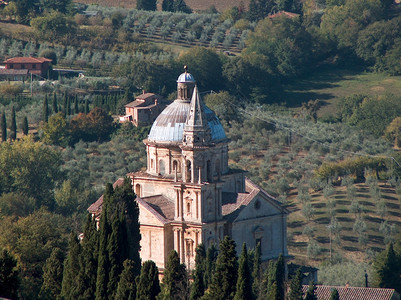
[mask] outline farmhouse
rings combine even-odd
[[[286,231],[286,221],[288,212],[282,204],[246,177],[244,170],[230,169],[228,165],[228,141],[224,129],[216,115],[203,103],[192,75],[186,72],[179,76],[177,83],[178,98],[164,109],[154,122],[145,143],[147,152],[147,170],[127,174],[132,182],[140,212],[141,254],[142,261],[151,260],[163,271],[168,255],[173,249],[177,251],[181,260],[190,270],[195,264],[195,248],[201,243],[208,247],[219,242],[226,235],[230,236],[236,243],[238,254],[244,242],[250,248],[255,248],[259,243],[261,248],[261,258],[265,260],[278,257],[280,253],[287,256]],[[87,209],[99,220],[101,214],[103,198],[101,197]],[[120,184],[123,179],[119,179],[114,185]]]
[[[136,126],[142,126],[151,125],[156,118],[165,107],[163,102],[161,96],[151,93],[144,93],[138,96],[137,96],[135,100],[125,105],[125,115],[120,117],[120,122],[124,122],[128,121],[132,122]]]
[[[5,67],[0,75],[7,76],[13,76],[18,73],[18,75],[30,73],[31,74],[37,75],[42,77],[46,77],[50,68],[51,59],[43,58],[44,57],[39,58],[29,57],[14,57],[16,58],[11,58],[4,61]],[[8,79],[10,78],[5,78]]]

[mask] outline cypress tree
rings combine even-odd
[[[75,96],[74,105],[74,113],[77,114],[79,113],[79,106],[78,95]]]
[[[69,250],[66,258],[64,262],[64,266],[63,275],[61,295],[63,298],[70,299],[74,299],[78,297],[76,289],[77,283],[77,278],[79,273],[80,267],[79,259],[81,252],[81,246],[77,237],[75,233],[71,233],[69,243]]]
[[[337,289],[333,289],[331,292],[330,299],[328,300],[340,300],[338,291]]]
[[[67,109],[68,101],[67,97],[68,98],[66,93],[64,93],[63,98],[63,113],[65,118],[67,115]]]
[[[89,113],[89,102],[87,98],[85,101],[85,106],[84,113],[87,114]]]
[[[53,94],[52,105],[54,115],[55,114],[59,113],[58,112],[58,106],[57,95],[55,91]]]
[[[137,4],[136,8],[142,10],[148,10],[152,11],[156,10],[156,0],[137,0]]]
[[[17,132],[16,119],[16,115],[14,105],[12,108],[12,114],[10,128],[11,132],[10,133],[10,138],[13,140],[15,140],[17,136]]]
[[[137,300],[156,300],[157,295],[161,292],[158,276],[158,269],[155,263],[149,260],[145,262],[142,267],[140,275],[137,281]]]
[[[67,115],[71,115],[71,99],[69,96],[67,99],[67,113],[66,111]]]
[[[395,252],[391,242],[385,251],[384,255],[384,259],[381,261],[377,259],[375,263],[375,267],[377,272],[378,278],[378,283],[379,287],[384,288],[393,288],[397,290],[397,291],[401,291],[401,288],[399,279],[401,274],[399,264],[399,258]]]
[[[111,227],[111,233],[108,239],[107,252],[110,265],[110,272],[108,277],[107,288],[107,293],[110,299],[114,299],[119,280],[119,277],[123,269],[123,263],[122,259],[127,257],[127,251],[124,251],[124,247],[123,243],[124,241],[123,236],[123,232],[125,229],[124,221],[121,218],[115,217],[112,222]]]
[[[49,113],[48,102],[48,98],[46,93],[43,104],[43,120],[46,124],[48,121]]]
[[[107,240],[111,230],[110,229],[107,213],[103,209],[103,213],[100,220],[99,245],[98,263],[97,274],[96,288],[95,299],[98,300],[108,299],[107,288],[108,282],[108,278],[110,271],[110,264],[107,251],[108,240]],[[106,199],[106,193],[103,198]]]
[[[27,116],[25,116],[23,120],[22,126],[22,130],[24,135],[28,135],[29,128]]]
[[[61,292],[62,282],[63,278],[63,274],[64,262],[65,256],[62,250],[58,248],[54,248],[50,256],[47,260],[43,268],[43,283],[41,288],[40,295],[39,295],[41,299],[57,299]]]
[[[311,281],[309,284],[309,286],[306,294],[304,300],[317,300],[317,296],[315,294],[316,287],[314,283]]]
[[[173,12],[174,10],[174,0],[163,0],[162,5],[162,11],[166,11]]]
[[[260,277],[261,251],[261,246],[259,242],[256,246],[253,263],[252,280],[252,291],[255,299],[259,297],[260,291],[260,283],[261,279]]]
[[[81,299],[94,299],[96,288],[97,267],[98,261],[98,250],[99,244],[98,232],[96,226],[96,222],[94,218],[88,213],[86,224],[85,223],[84,236],[82,242],[82,254],[80,260],[80,272],[79,272],[77,289],[79,293]]]
[[[6,116],[4,111],[2,112],[1,121],[1,134],[2,140],[3,142],[7,140],[7,131]]]
[[[278,300],[284,300],[285,288],[284,284],[285,276],[285,265],[284,258],[282,254],[280,254],[276,264],[276,279],[278,295]]]
[[[169,255],[166,265],[164,273],[163,284],[163,295],[162,299],[167,300],[173,300],[179,298],[186,297],[187,291],[187,275],[185,265],[180,263],[180,260],[176,251],[172,250]]]
[[[206,252],[205,248],[203,244],[199,244],[197,248],[196,249],[195,264],[195,268],[193,278],[193,283],[191,287],[191,291],[190,298],[192,300],[200,299],[204,294],[205,289],[204,278],[205,274]]]
[[[218,252],[215,246],[212,244],[207,250],[206,256],[205,271],[204,281],[205,285],[205,291],[211,283],[212,281],[212,276],[214,272],[217,258]]]
[[[135,275],[136,271],[134,270],[135,266],[135,264],[130,260],[128,259],[124,261],[123,266],[123,270],[121,274],[120,278],[114,299],[119,300],[135,300],[136,298],[136,292]]]
[[[236,291],[234,299],[236,300],[249,299],[253,299],[252,288],[250,278],[250,273],[248,259],[248,255],[246,245],[244,242],[243,245],[242,250],[239,261],[238,273],[238,277],[236,287]]]
[[[296,272],[296,274],[294,278],[292,280],[290,285],[289,300],[303,300],[302,280],[303,276],[302,272],[300,267]]]
[[[10,255],[8,251],[4,249],[0,255],[0,297],[3,297],[13,299],[17,299],[18,297],[17,293],[20,283],[19,273],[17,269],[17,260],[11,255]]]
[[[209,287],[209,294],[212,299],[233,299],[235,295],[236,289],[235,283],[237,282],[238,265],[235,248],[235,242],[226,236],[220,243],[219,248],[219,253],[216,261],[216,265],[211,284]]]

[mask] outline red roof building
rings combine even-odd
[[[37,75],[42,77],[46,77],[49,69],[50,69],[50,64],[53,60],[41,57],[40,58],[28,57],[14,57],[16,58],[11,58],[4,61],[6,70],[28,70],[28,73]]]
[[[136,126],[142,126],[151,125],[156,118],[165,107],[161,100],[161,96],[151,93],[144,93],[138,96],[137,96],[135,100],[125,105],[126,115],[120,117],[120,122],[124,122],[128,121],[132,122]]]
[[[338,291],[340,300],[400,300],[400,296],[394,289],[382,288],[359,287],[341,286],[333,286],[317,285],[316,288],[315,294],[318,300],[323,300],[330,299],[331,292],[335,289]],[[303,290],[305,295],[308,289],[308,285],[304,285]]]

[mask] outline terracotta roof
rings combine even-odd
[[[101,211],[103,202],[103,195],[101,195],[96,202],[92,203],[88,209],[88,212],[92,214],[98,215]],[[122,186],[123,182],[124,182],[124,178],[120,178],[113,184],[113,188],[115,188],[118,186]]]
[[[142,94],[136,97],[136,99],[138,99],[145,100],[154,96],[158,96],[156,94],[152,93],[146,93]]]
[[[139,198],[148,204],[154,211],[164,219],[164,223],[168,221],[174,220],[174,216],[175,214],[174,209],[174,204],[165,197],[162,195],[154,195],[156,196],[143,197]]]
[[[235,193],[223,192],[222,195],[222,212],[224,219],[230,220],[231,221],[235,220],[235,219],[246,205],[248,205],[255,195],[251,195],[246,193]]]
[[[376,288],[357,287],[341,286],[331,286],[317,285],[316,288],[315,294],[318,300],[329,299],[333,289],[337,289],[339,296],[339,300],[390,300],[399,299],[399,295],[395,291],[394,289]],[[308,288],[308,285],[303,285],[303,291],[305,295]]]
[[[28,74],[28,70],[26,69],[6,69],[0,68],[0,75],[26,75]]]
[[[11,58],[4,61],[3,63],[39,63],[50,62],[53,60],[41,57],[40,58],[28,57],[13,57],[15,58]]]
[[[284,11],[280,11],[280,12],[270,15],[269,18],[272,19],[278,17],[283,16],[287,17],[291,19],[297,17],[301,16],[298,14]]]

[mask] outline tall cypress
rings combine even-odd
[[[260,293],[260,289],[261,273],[260,267],[261,261],[261,246],[259,242],[256,246],[253,263],[252,278],[252,291],[255,298],[258,298]]]
[[[75,96],[74,105],[74,113],[77,114],[79,113],[79,106],[78,95]]]
[[[206,252],[205,248],[203,244],[199,244],[197,248],[196,249],[195,264],[195,268],[193,278],[193,283],[191,287],[191,291],[190,298],[192,300],[200,299],[204,294],[205,290],[204,275],[205,277],[206,256]]]
[[[89,113],[89,102],[87,98],[85,101],[85,104],[84,113],[87,114]]]
[[[161,291],[160,286],[158,275],[158,269],[155,263],[151,260],[144,262],[143,266],[142,266],[140,275],[137,281],[137,300],[155,300],[157,296]]]
[[[63,113],[66,118],[67,115],[67,110],[68,98],[66,93],[64,93],[63,98]]]
[[[378,283],[379,287],[384,288],[393,288],[400,292],[401,290],[401,284],[399,280],[401,274],[399,264],[400,266],[399,258],[395,251],[391,242],[385,251],[384,255],[384,259],[380,260],[376,259],[375,266],[378,277]]]
[[[186,299],[187,289],[187,274],[186,270],[185,265],[180,263],[180,260],[176,251],[172,250],[169,255],[164,272],[163,285],[163,300],[172,300],[185,297]]]
[[[67,107],[66,111],[67,115],[71,115],[71,99],[69,96],[67,99]]]
[[[97,274],[96,288],[95,299],[100,300],[108,299],[107,288],[109,272],[110,272],[110,264],[108,255],[107,250],[108,241],[108,237],[111,231],[110,226],[108,219],[107,213],[104,213],[104,209],[100,220],[99,245],[98,263]]]
[[[57,95],[55,91],[53,94],[52,105],[53,113],[56,114],[58,113],[58,106]]]
[[[43,268],[43,282],[40,293],[40,299],[57,299],[61,292],[62,282],[63,278],[63,274],[64,262],[65,256],[62,250],[58,248],[54,248],[50,256],[47,260]]]
[[[43,104],[43,113],[42,117],[44,122],[47,123],[48,121],[49,113],[48,102],[48,98],[46,93]]]
[[[24,135],[28,135],[29,130],[29,126],[27,116],[25,116],[23,120],[22,127],[22,131]]]
[[[107,252],[110,265],[110,272],[108,277],[107,288],[107,293],[110,299],[115,299],[115,294],[119,280],[119,277],[123,269],[123,263],[122,259],[128,258],[127,251],[124,251],[124,245],[123,232],[125,229],[125,223],[122,218],[116,217],[112,220],[111,229],[111,233],[108,239]]]
[[[225,238],[220,242],[219,249],[219,253],[216,261],[216,265],[211,284],[209,287],[209,294],[212,299],[233,299],[235,295],[236,290],[236,286],[238,271],[238,264],[237,260],[235,246],[236,248],[235,242],[226,235]]]
[[[303,296],[302,283],[303,275],[301,271],[301,268],[299,268],[296,272],[296,274],[292,280],[290,285],[289,300],[303,300]]]
[[[99,244],[98,231],[96,227],[96,220],[88,213],[87,219],[84,230],[84,236],[82,242],[82,253],[80,259],[80,272],[79,272],[77,289],[81,299],[94,299],[96,288],[97,269],[98,261],[98,250]]]
[[[249,265],[247,248],[245,243],[243,243],[242,251],[240,257],[239,262],[238,273],[238,277],[236,287],[236,291],[234,299],[236,300],[249,299],[253,299],[252,287],[251,285]]]
[[[276,279],[278,294],[278,300],[284,300],[285,288],[284,284],[285,278],[285,263],[284,258],[282,254],[280,254],[278,259],[276,263]]]
[[[114,299],[119,300],[133,300],[137,299],[136,296],[136,290],[135,275],[136,271],[134,270],[135,266],[133,262],[128,259],[124,261],[123,266],[123,270],[120,276],[120,277]]]
[[[2,112],[1,121],[1,134],[2,140],[3,142],[7,140],[7,131],[6,116],[4,111]]]
[[[218,253],[217,248],[216,248],[213,243],[207,250],[206,256],[205,271],[204,280],[205,286],[206,290],[211,283],[212,281],[212,276],[214,272]]]
[[[64,262],[64,266],[63,275],[61,295],[63,298],[70,299],[74,299],[78,297],[76,288],[77,284],[77,280],[80,268],[79,258],[81,254],[81,246],[77,237],[75,233],[71,233],[69,243],[69,250],[66,258]]]
[[[11,114],[12,113],[11,119],[10,130],[10,138],[13,140],[15,140],[17,136],[17,131],[16,118],[16,114],[14,106],[12,108]]]

